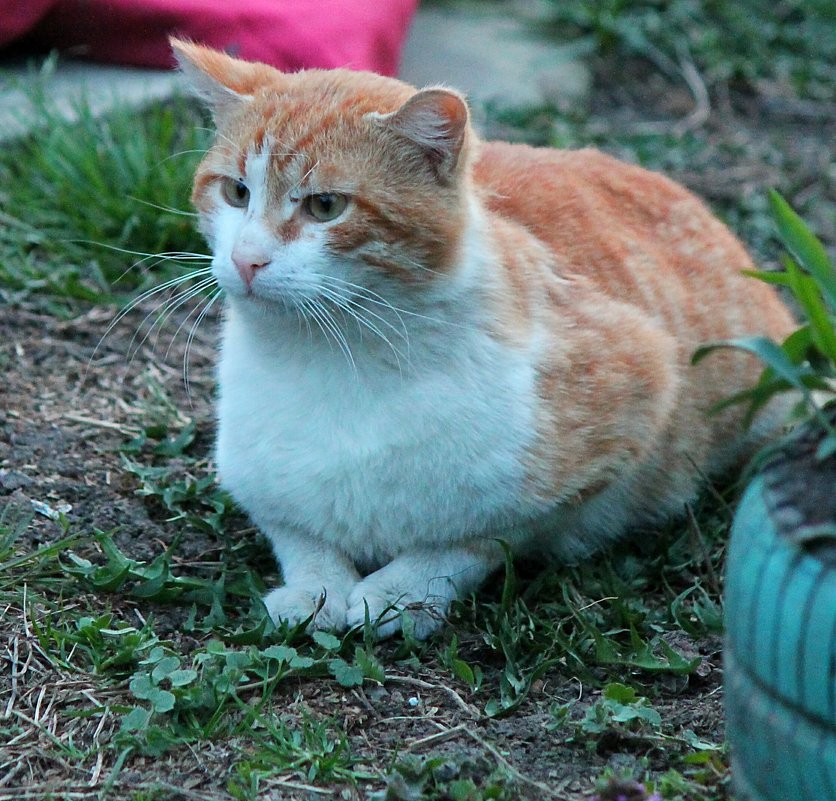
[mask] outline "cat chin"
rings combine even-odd
[[[232,289],[224,286],[227,302],[244,310],[255,310],[262,314],[272,314],[278,316],[290,315],[296,318],[300,300],[311,300],[315,298],[306,298],[302,299],[286,291],[272,290],[256,287],[247,289],[239,285]]]

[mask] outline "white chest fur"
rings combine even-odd
[[[408,547],[456,542],[524,511],[518,507],[525,475],[524,454],[533,434],[532,372],[526,361],[481,332],[459,333],[445,349],[445,359],[403,370],[371,363],[355,353],[356,369],[334,345],[309,336],[304,327],[256,316],[252,309],[232,308],[226,321],[220,367],[218,465],[223,483],[262,529],[271,534],[289,525],[336,545],[358,563],[380,564]]]

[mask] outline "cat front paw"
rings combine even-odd
[[[265,596],[264,603],[272,620],[279,626],[283,621],[290,627],[294,627],[311,617],[309,628],[320,630],[329,630],[344,631],[347,626],[347,597],[343,594],[327,591],[325,587],[314,589],[307,586],[286,585],[273,590]]]
[[[396,634],[403,628],[403,616],[407,615],[412,622],[415,639],[425,640],[445,623],[451,600],[445,597],[434,598],[411,596],[400,589],[376,580],[376,574],[371,575],[354,588],[348,599],[348,607],[346,621],[349,628],[358,627],[365,625],[367,608],[369,618],[378,639],[384,639]]]

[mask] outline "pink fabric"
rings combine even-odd
[[[14,41],[35,27],[40,20],[49,10],[55,4],[56,0],[28,0],[28,2],[20,2],[16,0],[0,0],[0,48]]]
[[[0,47],[19,39],[42,48],[55,48],[68,54],[108,62],[163,68],[174,66],[167,38],[172,33],[250,60],[262,61],[286,70],[314,67],[363,69],[391,75],[396,73],[400,49],[418,0],[61,0],[59,0],[0,0]]]

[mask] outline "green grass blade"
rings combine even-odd
[[[718,349],[735,349],[745,351],[757,356],[779,376],[788,382],[792,386],[806,394],[806,388],[801,379],[800,367],[793,363],[781,347],[765,337],[758,336],[733,338],[719,341],[702,346],[696,350],[692,358],[692,364],[696,364],[710,353]]]
[[[812,342],[831,361],[836,362],[836,333],[833,322],[823,301],[816,281],[809,276],[804,274],[794,261],[790,258],[785,258],[784,263],[789,284],[796,298],[801,305],[810,322],[809,326]]]
[[[831,307],[836,308],[836,273],[828,258],[825,248],[779,193],[771,189],[768,196],[781,241],[805,269],[813,276],[827,298]]]
[[[743,275],[755,278],[769,284],[790,287],[790,282],[785,273],[776,271],[743,270]]]

